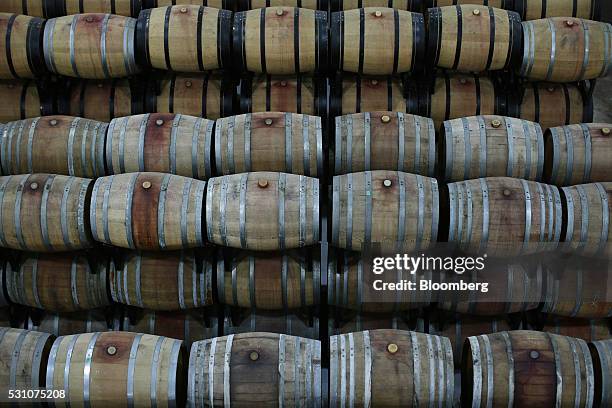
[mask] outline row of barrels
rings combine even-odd
[[[487,6],[469,5],[430,8],[426,15],[389,8],[372,7],[332,13],[330,23],[326,12],[294,7],[270,7],[237,13],[233,18],[231,12],[209,7],[184,5],[143,10],[137,19],[109,14],[93,13],[72,15],[48,20],[0,12],[0,35],[6,38],[4,60],[0,60],[0,78],[34,78],[48,72],[71,77],[95,79],[127,77],[139,73],[139,67],[182,72],[199,72],[220,69],[278,75],[343,71],[371,75],[389,75],[408,72],[417,73],[425,66],[471,72],[519,68],[520,75],[531,80],[566,82],[598,78],[606,75],[612,63],[612,28],[611,24],[576,18],[560,17],[521,22],[517,13]]]

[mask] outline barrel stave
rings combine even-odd
[[[612,376],[609,374],[612,367],[612,339],[606,339],[608,340],[596,341],[588,344],[592,357],[595,373],[595,389],[594,406],[603,408],[609,405],[612,400]]]
[[[515,0],[514,9],[522,15],[523,20],[534,20],[552,17],[574,17],[593,20],[599,20],[601,16],[601,8],[602,2],[599,0],[563,0],[551,2],[544,0],[527,1],[523,0]]]
[[[14,101],[14,103],[8,103],[0,105],[0,122],[7,122],[36,117],[51,114],[51,104],[44,98],[37,85],[32,81],[0,81],[0,99],[8,101]]]
[[[0,6],[0,12],[5,13],[12,13],[37,17],[42,17],[46,18],[53,17],[54,10],[48,0],[4,0]]]
[[[227,307],[225,313],[223,329],[223,335],[257,332],[267,332],[297,336],[313,339],[319,339],[319,319],[315,316],[310,316],[283,311],[269,311],[265,312],[245,309],[241,311],[247,313],[234,313]]]
[[[137,17],[142,7],[143,0],[55,0],[55,17],[77,14],[90,13],[107,13],[129,17]],[[48,2],[50,0],[42,0]]]
[[[46,22],[41,18],[7,13],[0,13],[0,37],[6,40],[1,42],[0,51],[0,78],[6,79],[19,78],[32,78],[44,74],[44,62],[41,44],[42,46],[43,30]]]

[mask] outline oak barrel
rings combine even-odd
[[[262,254],[243,252],[225,255],[220,251],[217,258],[216,279],[216,297],[221,304],[247,308],[254,310],[289,310],[320,305],[321,266],[317,257],[307,251],[303,253],[268,253]]]
[[[93,244],[87,216],[93,183],[90,179],[40,173],[0,177],[0,246],[8,248],[33,251],[54,252],[90,248]]]
[[[315,10],[320,10],[327,11],[329,7],[329,0],[238,0],[238,9],[243,11],[269,7],[276,7],[280,6],[297,7]]]
[[[147,9],[168,6],[177,4],[188,5],[200,5],[220,9],[235,10],[237,4],[236,0],[181,0],[177,2],[177,0],[143,0],[143,9]]]
[[[34,81],[4,81],[0,80],[0,99],[6,101],[11,101],[11,103],[5,103],[0,105],[0,122],[3,123],[52,114],[53,106],[49,97]]]
[[[189,365],[188,404],[193,407],[218,406],[248,407],[253,405],[268,406],[321,406],[321,345],[319,341],[281,334],[257,332],[219,337],[194,343],[191,348]]]
[[[7,123],[4,134],[0,142],[0,157],[2,165],[2,173],[6,175],[43,172],[81,177],[95,178],[106,174],[104,163],[104,149],[108,124],[92,120],[66,116],[47,116]]]
[[[50,19],[45,26],[44,33],[44,53],[47,69],[54,73],[71,77],[97,79],[108,78],[121,78],[137,73],[138,69],[136,65],[134,48],[136,19],[116,15],[97,13],[88,13]]]
[[[21,258],[19,267],[14,269],[7,262],[6,281],[6,286],[9,297],[14,303],[54,312],[70,312],[106,306],[111,302],[107,292],[107,287],[109,267],[108,259],[88,259],[87,255],[82,253],[45,254],[29,253]]]
[[[212,304],[212,264],[206,257],[200,256],[192,251],[177,251],[175,252],[130,252],[124,254],[122,267],[112,268],[109,274],[109,285],[112,298],[115,302],[152,310],[171,311],[203,307]]]
[[[142,9],[144,0],[42,0],[50,3],[55,2],[54,17],[64,16],[87,13],[106,13],[130,17],[137,17]]]
[[[143,66],[180,72],[196,72],[219,69],[227,67],[231,64],[230,56],[232,21],[232,12],[225,10],[220,10],[216,8],[193,5],[180,5],[155,8],[142,11],[139,16],[136,27],[136,49],[138,62]]]
[[[542,174],[545,162],[543,133],[539,124],[525,120],[494,115],[467,117],[445,121],[441,130],[441,171],[447,181],[458,181],[484,177],[506,176],[538,181],[542,180]]]
[[[47,333],[4,327],[0,327],[0,364],[3,368],[0,372],[0,387],[4,390],[19,390],[36,389],[44,387],[45,381],[45,370],[54,336]],[[31,406],[26,403],[13,402],[15,406]]]
[[[595,377],[595,390],[594,407],[599,408],[603,408],[609,406],[612,402],[612,377],[611,373],[612,369],[612,339],[607,339],[590,343],[589,346],[596,374]]]
[[[589,342],[608,339],[612,337],[612,328],[607,320],[603,319],[587,319],[562,317],[549,315],[543,324],[542,331],[553,333],[559,335],[568,336],[582,339]]]
[[[230,247],[255,250],[291,249],[316,244],[319,240],[319,196],[319,180],[314,178],[284,173],[264,172],[254,172],[211,178],[208,183],[206,198],[206,223],[208,239],[211,243]]]
[[[435,176],[436,144],[434,124],[432,120],[424,117],[397,112],[383,111],[375,111],[340,116],[335,118],[334,175],[373,170],[398,170],[431,177]]]
[[[452,348],[449,339],[410,331],[396,330],[373,330],[334,336],[330,337],[330,357],[329,384],[330,407],[346,406],[353,403],[357,406],[437,406],[452,407],[454,383]]]
[[[203,225],[204,191],[206,187],[206,182],[175,175],[150,172],[138,172],[110,176],[97,179],[93,188],[90,212],[90,221],[94,239],[100,242],[124,248],[147,250],[169,250],[202,246],[204,238]]]
[[[612,170],[612,164],[609,159],[612,153],[609,149],[612,124],[597,123],[583,124],[578,124],[549,128],[545,135],[545,159],[544,176],[546,181],[551,184],[561,186],[603,181],[607,181]]]
[[[50,353],[46,375],[46,389],[66,389],[66,400],[55,400],[56,406],[66,405],[75,406],[104,406],[153,405],[161,407],[185,406],[185,389],[184,355],[181,347],[182,341],[165,337],[127,332],[97,332],[59,337],[54,343]]]
[[[530,80],[538,80],[554,82],[570,82],[588,79],[593,79],[606,76],[612,66],[612,24],[581,19],[565,17],[556,17],[531,21],[523,22],[524,40],[522,62],[519,75]]]
[[[61,336],[102,331],[119,330],[121,322],[117,316],[112,316],[109,310],[103,308],[77,312],[63,313],[57,313],[43,312],[36,316],[30,316],[26,324],[29,330],[34,330],[52,334],[56,336]]]
[[[477,5],[468,4],[431,8],[427,11],[428,47],[428,60],[431,66],[466,72],[477,72],[508,69],[515,66],[520,62],[521,54],[522,30],[520,16],[515,12],[492,7],[488,5]]]
[[[278,75],[306,73],[311,72],[327,72],[328,30],[327,11],[320,11],[296,7],[276,6],[235,13],[233,29],[233,60],[236,64],[237,70]]]
[[[540,0],[514,0],[514,9],[521,15],[523,20],[535,20],[550,17],[574,17],[598,21],[601,17],[603,0],[558,0],[554,1]]]
[[[336,11],[358,9],[365,7],[390,7],[396,9],[416,12],[420,12],[422,7],[422,0],[330,0],[331,11]]]
[[[436,179],[397,171],[377,170],[337,176],[333,177],[331,245],[346,249],[359,250],[378,245],[384,250],[410,251],[427,249],[437,240],[439,220],[439,193]]]
[[[459,249],[472,253],[485,253],[489,256],[512,257],[557,249],[561,234],[562,222],[562,206],[560,194],[557,187],[530,181],[504,177],[490,177],[448,184],[444,192],[443,207],[445,211],[443,217],[449,220],[448,242],[456,244]]]
[[[50,18],[55,16],[55,10],[53,1],[45,0],[5,0],[0,3],[0,12],[5,13],[12,13],[37,17]]]
[[[407,72],[417,72],[424,64],[426,32],[423,14],[383,7],[368,7],[363,8],[336,12],[332,14],[330,27],[330,57],[332,71],[341,71],[372,75],[388,75]]]
[[[319,321],[318,317],[314,315],[310,316],[300,313],[293,313],[285,311],[258,311],[242,309],[240,313],[226,308],[223,327],[223,335],[257,332],[267,332],[298,336],[313,339],[319,339]]]
[[[322,177],[324,168],[322,122],[320,117],[286,112],[260,112],[245,114],[218,119],[215,125],[215,158],[217,174],[224,175],[255,171],[278,171],[315,177]]]
[[[171,114],[153,113],[125,117],[113,119],[108,127],[105,158],[108,174],[119,174],[139,171],[164,172],[199,179],[205,180],[212,176],[211,162],[214,121],[181,114]]]
[[[327,85],[326,80],[322,78],[303,75],[287,76],[255,75],[255,76],[243,79],[240,84],[240,109],[241,113],[260,112],[288,112],[311,115],[322,116],[327,115]]]
[[[6,79],[17,78],[33,78],[45,73],[43,53],[43,33],[45,22],[42,18],[6,13],[0,13],[0,38],[4,39],[0,44],[0,78]]]
[[[410,330],[410,325],[401,312],[389,315],[387,314],[376,314],[356,313],[348,317],[342,316],[330,316],[328,319],[328,332],[329,336],[370,330],[389,329]]]
[[[592,406],[594,395],[594,373],[593,364],[586,342],[582,340],[548,333],[520,330],[469,337],[464,344],[462,367],[462,406],[480,406],[484,405],[528,407],[539,406]]]
[[[435,7],[441,7],[457,5],[462,5],[466,4],[471,5],[484,5],[507,10],[513,10],[514,0],[423,0],[423,6],[425,10]]]

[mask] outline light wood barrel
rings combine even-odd
[[[244,11],[257,9],[267,7],[277,7],[281,6],[294,7],[298,7],[307,9],[328,11],[329,5],[329,0],[238,0],[238,9]]]
[[[108,78],[121,78],[137,73],[138,69],[136,65],[134,48],[135,40],[136,19],[128,17],[98,13],[88,13],[50,19],[45,26],[44,35],[44,53],[47,69],[54,73],[71,77],[97,79]]]
[[[464,344],[462,367],[462,406],[480,406],[491,403],[497,406],[531,407],[536,406],[591,406],[594,398],[594,373],[593,364],[587,345],[583,340],[546,333],[521,330],[469,337]]]
[[[55,5],[54,16],[56,17],[87,13],[106,13],[123,16],[132,17],[138,17],[143,5],[143,0],[46,0],[47,2],[55,1]]]
[[[66,391],[66,400],[55,400],[55,406],[102,406],[155,405],[161,408],[184,405],[185,399],[184,391],[185,385],[184,358],[181,346],[182,341],[165,337],[127,332],[96,332],[59,337],[55,342],[51,350],[47,367],[46,380],[46,389],[62,389]]]
[[[330,45],[331,67],[332,71],[341,71],[373,75],[388,75],[400,73],[417,71],[424,64],[425,48],[425,28],[424,19],[422,14],[385,7],[368,7],[364,8],[336,12],[332,14],[330,28]]]
[[[201,75],[174,75],[166,77],[156,82],[158,93],[152,97],[152,106],[147,106],[146,112],[174,113],[206,118],[211,120],[231,115],[233,111],[233,99],[235,90],[231,80],[216,73],[208,73]]]
[[[563,194],[566,213],[566,226],[564,238],[564,247],[566,251],[587,256],[595,256],[608,257],[612,252],[612,229],[610,228],[611,204],[612,183],[603,182],[560,188]]]
[[[49,353],[54,337],[47,333],[4,327],[0,327],[0,358],[3,368],[0,373],[0,387],[4,390],[12,389],[19,390],[34,389],[44,387],[45,381],[45,370]],[[30,404],[24,403],[23,405],[15,402],[15,406],[31,406]]]
[[[579,124],[550,128],[545,135],[545,151],[546,158],[544,172],[545,180],[551,184],[561,186],[603,181],[607,181],[612,170],[612,165],[609,160],[611,154],[609,141],[612,134],[612,124],[594,123],[592,124]]]
[[[92,186],[92,180],[67,176],[47,174],[25,174],[21,175],[0,177],[0,218],[2,222],[0,229],[0,246],[8,248],[41,252],[64,251],[88,248],[93,245],[87,217]]]
[[[554,316],[548,316],[542,328],[542,331],[549,332],[554,334],[579,338],[588,342],[609,339],[612,335],[612,330],[608,321],[604,319],[591,319],[569,318]]]
[[[149,172],[114,175],[97,179],[93,188],[90,216],[93,238],[99,242],[125,248],[148,250],[169,250],[202,246],[204,238],[202,219],[206,182],[175,175]]]
[[[593,120],[593,98],[585,92],[579,87],[574,84],[550,84],[534,82],[526,85],[520,104],[520,118],[540,123],[543,130],[554,127],[579,123],[591,123]]]
[[[239,115],[216,120],[215,129],[215,158],[217,174],[224,175],[255,171],[276,171],[322,178],[324,165],[323,150],[322,122],[320,117],[293,113],[273,112],[259,112]]]
[[[234,59],[238,70],[279,75],[327,71],[328,29],[327,11],[319,11],[294,7],[279,7],[269,7],[236,13],[233,28],[233,45]]]
[[[258,75],[251,78],[243,79],[240,85],[240,109],[242,113],[259,112],[288,112],[311,115],[322,116],[327,115],[327,85],[324,79],[301,75],[289,76]]]
[[[558,0],[554,1],[540,0],[514,0],[514,9],[521,15],[523,20],[535,20],[550,17],[575,17],[599,21],[601,17],[601,7],[604,2],[600,0]]]
[[[300,314],[294,314],[286,311],[278,312],[266,312],[250,310],[245,313],[232,313],[226,308],[223,330],[223,335],[257,332],[267,332],[291,335],[314,339],[319,339],[319,320],[317,316],[308,316]]]
[[[6,280],[6,286],[9,297],[14,303],[33,307],[53,312],[70,312],[106,306],[111,302],[107,292],[107,276],[109,268],[108,259],[88,259],[86,254],[80,253],[50,254],[42,254],[32,253],[23,257],[17,269],[7,267]]]
[[[30,316],[26,324],[28,329],[52,334],[56,336],[61,336],[84,333],[103,331],[119,330],[121,322],[117,316],[112,316],[109,309],[95,309],[84,311],[58,314],[58,313],[43,312],[40,316]]]
[[[106,174],[104,163],[104,149],[108,124],[92,120],[66,116],[46,116],[14,122],[6,123],[4,136],[0,141],[0,156],[2,164],[2,173],[6,175],[44,172],[81,177],[95,178]]]
[[[381,111],[374,111],[340,116],[335,118],[334,174],[338,175],[354,172],[377,170],[398,170],[431,177],[435,176],[436,147],[434,123],[431,119],[399,112]]]
[[[123,266],[112,270],[109,276],[109,284],[112,298],[115,302],[160,311],[171,311],[203,307],[212,304],[212,263],[205,257],[198,256],[194,251],[180,251],[176,252],[130,252],[125,254],[123,261]]]
[[[153,113],[113,119],[108,127],[108,132],[106,144],[106,166],[109,174],[117,174],[141,171],[145,171],[169,173],[199,179],[206,180],[212,176],[211,161],[214,121],[181,114],[167,114]]]
[[[330,358],[329,385],[330,407],[346,406],[349,401],[354,401],[355,406],[421,406],[426,405],[452,407],[454,383],[452,348],[448,339],[415,332],[398,330],[373,330],[330,337]]]
[[[258,332],[232,335],[197,342],[192,345],[189,364],[188,403],[192,407],[220,406],[246,407],[255,405],[266,406],[321,406],[321,343],[317,340],[312,340],[288,335]]]
[[[168,6],[177,4],[190,5],[200,5],[209,7],[213,7],[218,9],[235,10],[236,6],[236,0],[181,0],[177,2],[176,0],[143,0],[143,9],[147,9]]]
[[[12,13],[37,17],[42,17],[47,18],[54,17],[55,10],[53,1],[45,0],[3,0],[0,5],[0,12],[7,13]]]
[[[212,315],[201,309],[197,310],[166,312],[143,310],[135,311],[133,320],[126,316],[123,322],[123,330],[135,332],[151,334],[175,338],[183,341],[186,348],[190,348],[192,343],[218,336],[218,321],[216,316]]]
[[[168,6],[144,10],[139,14],[136,30],[137,57],[140,65],[160,69],[182,72],[196,72],[219,69],[227,67],[231,64],[230,56],[232,21],[232,12],[225,10],[220,10],[216,8],[193,5],[184,5],[180,2],[180,6]]]
[[[501,116],[488,115],[456,119],[445,121],[442,128],[441,143],[443,147],[441,154],[442,160],[441,169],[447,181],[458,181],[484,177],[502,176],[523,178],[529,180],[541,181],[545,162],[543,133],[539,124],[525,120]]]
[[[612,66],[612,24],[581,19],[565,17],[556,17],[538,20],[523,22],[524,40],[522,63],[519,74],[527,79],[555,82],[571,82],[586,79],[593,79],[606,76]]]
[[[344,334],[369,330],[389,329],[400,330],[410,330],[411,328],[409,323],[400,312],[390,315],[371,313],[373,314],[357,313],[347,318],[336,318],[331,315],[328,319],[328,335],[335,335]]]
[[[515,12],[484,5],[467,4],[432,8],[427,11],[428,31],[428,60],[432,66],[466,72],[480,72],[484,71],[508,69],[517,65],[520,61],[521,55],[522,28],[520,22],[520,16]]]
[[[612,370],[612,339],[606,339],[608,340],[597,341],[589,344],[589,347],[594,365],[595,375],[595,390],[594,407],[601,408],[609,406],[612,401],[612,375],[610,374]]]
[[[0,122],[4,123],[51,114],[53,109],[51,101],[41,91],[34,81],[0,81],[0,99],[13,102],[0,105]]]
[[[405,251],[427,249],[437,240],[439,220],[439,193],[436,179],[397,171],[376,170],[337,176],[333,177],[332,214],[332,244],[343,249],[361,250],[374,245],[380,245],[382,249]]]
[[[515,0],[423,0],[424,3],[423,6],[425,10],[435,7],[443,7],[457,5],[462,5],[466,4],[471,5],[485,5],[501,9],[509,10],[513,10],[513,4]]]
[[[461,250],[471,253],[485,253],[489,256],[510,257],[554,250],[558,245],[561,234],[562,220],[562,207],[561,198],[557,187],[534,182],[504,177],[491,177],[448,184],[444,192],[447,197],[442,201],[448,214],[449,225],[448,242],[456,244]]]
[[[218,303],[257,310],[283,310],[303,308],[320,305],[321,269],[319,260],[311,253],[269,253],[265,254],[249,253],[236,253],[225,256],[220,252],[217,258],[216,281],[216,291]]]
[[[42,18],[6,13],[0,13],[0,37],[4,39],[0,44],[0,78],[6,79],[17,78],[34,78],[45,73],[42,43],[45,22]]]
[[[208,183],[206,198],[206,221],[208,240],[213,243],[229,247],[256,250],[267,250],[290,249],[316,244],[319,240],[319,180],[314,178],[283,173],[263,172],[255,172],[211,178]]]

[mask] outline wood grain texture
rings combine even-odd
[[[0,7],[0,12],[5,13],[12,13],[37,17],[42,17],[46,18],[53,17],[53,9],[50,5],[48,0],[6,0],[1,2]]]
[[[6,13],[0,13],[0,38],[4,39],[0,44],[0,78],[4,79],[21,78],[34,78],[45,73],[42,46],[43,32],[45,22],[42,18]]]

